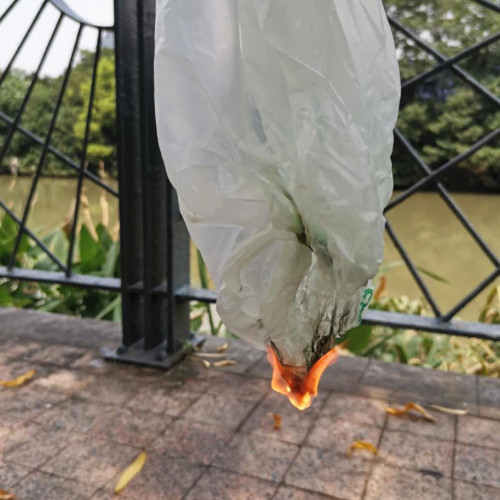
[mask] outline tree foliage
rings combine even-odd
[[[488,100],[461,80],[450,69],[428,78],[418,85],[403,93],[398,127],[416,148],[431,168],[436,168],[465,150],[500,125],[500,114]],[[389,14],[446,57],[450,57],[478,43],[498,31],[499,16],[472,1],[454,0],[386,0],[386,6]],[[445,184],[454,189],[490,190],[497,191],[500,187],[500,148],[498,142],[488,145],[467,160],[462,162],[443,177]],[[458,66],[466,71],[493,94],[498,95],[500,88],[500,76],[498,72],[500,61],[499,43],[495,43],[461,61]],[[396,46],[400,65],[401,77],[403,81],[431,68],[438,62],[408,38],[395,31]],[[421,174],[411,158],[396,144],[393,160],[396,184],[402,187],[419,178]]]
[[[72,69],[50,144],[79,165],[82,157],[93,66],[95,54],[88,51],[82,51],[78,62]],[[90,170],[97,171],[101,162],[109,174],[116,175],[116,156],[114,55],[112,49],[103,49],[98,68],[96,88],[93,104],[89,141],[86,154],[86,165]],[[56,78],[47,77],[39,79],[22,115],[21,125],[44,140],[48,131],[63,80],[63,75]],[[15,118],[33,76],[19,70],[15,70],[8,75],[0,89],[0,110],[9,117]],[[39,161],[42,148],[20,132],[15,132],[4,162],[7,167],[14,156],[19,158],[20,173],[28,173],[34,171]],[[48,155],[43,172],[47,175],[75,175],[74,171],[53,155]],[[0,144],[4,142],[9,126],[0,120]]]

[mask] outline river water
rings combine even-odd
[[[450,308],[493,270],[493,266],[436,193],[418,193],[388,213],[388,218],[416,265],[435,273],[449,282],[443,283],[425,276],[424,279],[443,311]],[[52,229],[61,225],[72,206],[76,191],[76,179],[41,179],[37,192],[36,201],[28,222],[29,227],[43,235]],[[453,197],[496,255],[500,255],[500,195],[466,194],[457,194]],[[24,177],[14,180],[3,175],[0,179],[0,197],[12,206],[16,214],[20,217],[31,185],[31,179]],[[392,268],[387,274],[387,294],[396,296],[405,295],[412,299],[421,297],[421,293],[406,268],[402,266]],[[84,181],[84,192],[89,201],[90,211],[96,225],[102,218],[100,200],[102,190],[90,182]],[[476,320],[487,295],[485,291],[459,314],[462,319]],[[109,205],[109,225],[112,229],[118,222],[118,202],[109,193],[106,197]],[[386,238],[385,264],[401,261],[399,254],[390,241]],[[193,278],[197,282],[195,262],[192,258]],[[498,278],[488,289],[500,284]],[[117,181],[111,181],[110,185],[116,189]]]

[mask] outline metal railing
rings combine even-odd
[[[182,352],[183,343],[192,339],[189,329],[189,301],[216,302],[216,292],[191,288],[189,269],[189,237],[179,212],[176,195],[166,176],[157,141],[153,102],[154,0],[115,0],[115,26],[101,26],[84,20],[70,8],[64,0],[44,0],[0,78],[0,90],[20,52],[49,3],[59,10],[59,17],[16,115],[8,117],[0,108],[0,118],[9,128],[0,150],[0,164],[6,156],[14,133],[19,132],[42,148],[22,217],[18,217],[1,198],[0,206],[18,225],[18,234],[8,266],[0,268],[0,277],[120,291],[122,296],[123,326],[123,345],[108,356],[127,362],[168,367]],[[83,179],[91,181],[117,198],[118,192],[85,168],[103,32],[115,31],[119,187],[120,199],[121,279],[75,274],[72,267]],[[395,137],[425,176],[397,195],[388,205],[388,212],[425,187],[432,185],[495,268],[493,272],[448,311],[443,313],[391,224],[387,223],[387,232],[435,315],[433,318],[374,310],[365,312],[364,322],[370,324],[500,340],[500,328],[496,325],[453,320],[462,309],[500,275],[500,259],[461,210],[441,181],[442,175],[499,137],[500,129],[491,132],[457,156],[435,169],[430,167],[407,138],[396,128]],[[77,173],[76,201],[67,258],[63,263],[26,224],[40,178],[49,154],[55,157]],[[76,162],[52,146],[51,141],[84,27],[98,30],[87,109],[81,157]],[[21,118],[39,77],[42,67],[65,16],[78,23],[79,27],[60,87],[47,134],[42,138],[21,125]],[[448,69],[497,109],[500,100],[461,67],[460,63],[500,39],[500,33],[491,34],[484,40],[448,59],[398,21],[389,16],[390,25],[437,61],[434,67],[403,82],[402,93]],[[15,268],[16,256],[23,235],[27,235],[57,265],[59,272]],[[21,0],[13,0],[0,16],[0,31],[3,22]],[[499,14],[500,7],[487,0],[470,0]]]

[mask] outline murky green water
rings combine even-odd
[[[493,270],[493,266],[436,193],[418,193],[389,213],[388,218],[416,264],[446,279],[450,283],[446,284],[424,277],[426,282],[442,310],[446,311]],[[41,179],[35,204],[29,219],[29,227],[43,234],[62,224],[72,206],[76,190],[76,179]],[[470,220],[495,252],[500,256],[500,195],[456,194],[454,198]],[[0,177],[0,197],[11,205],[17,215],[21,216],[31,183],[30,178],[19,178],[15,182],[9,177]],[[405,267],[391,269],[387,274],[388,294],[393,295],[406,295],[411,298],[419,298],[421,294]],[[84,193],[89,198],[90,211],[95,224],[102,219],[100,200],[102,190],[87,180],[84,184]],[[473,303],[460,313],[460,317],[471,320],[476,319],[486,297],[484,292]],[[109,204],[109,226],[116,226],[118,219],[118,203],[109,193],[106,197]],[[401,260],[394,246],[387,240],[385,263]],[[110,181],[111,185],[116,189],[116,181]],[[195,262],[192,258],[193,270],[195,272]],[[496,285],[500,284],[497,278]]]

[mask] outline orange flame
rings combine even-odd
[[[273,373],[271,385],[272,389],[279,393],[287,396],[291,404],[300,410],[304,410],[310,406],[313,400],[317,395],[319,382],[325,369],[336,361],[338,357],[338,347],[334,348],[322,357],[307,371],[305,368],[286,365],[281,364],[273,348],[269,345],[267,353],[267,357],[269,362],[273,368]]]

